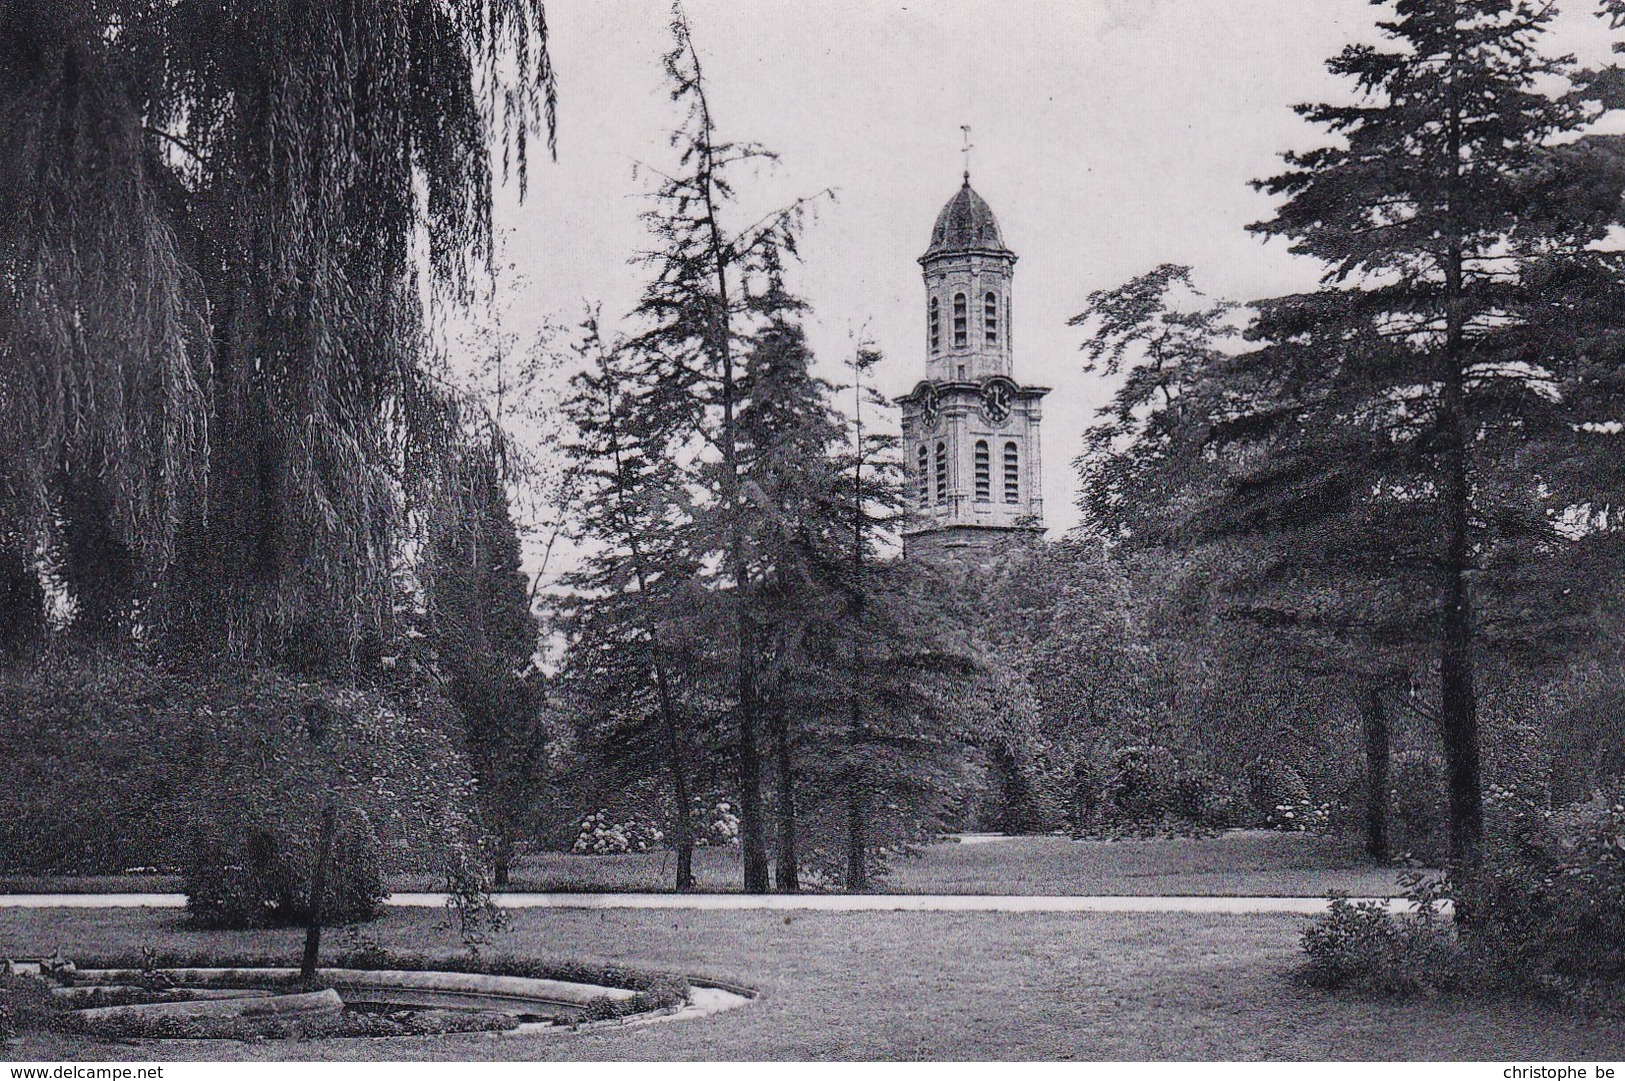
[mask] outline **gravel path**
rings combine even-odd
[[[618,893],[497,893],[492,899],[505,908],[732,910],[913,911],[946,912],[1158,912],[1241,914],[1268,913],[1314,914],[1326,911],[1329,902],[1322,898],[1280,897],[924,895],[874,894],[813,894],[787,895]],[[186,895],[177,893],[144,894],[32,894],[0,895],[0,908],[121,908],[126,907],[183,908]],[[401,907],[442,907],[446,901],[444,893],[396,893],[385,903]],[[1375,898],[1394,911],[1405,911],[1409,905],[1402,899]]]

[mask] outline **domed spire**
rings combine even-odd
[[[961,188],[947,203],[937,217],[928,250],[922,258],[929,259],[948,254],[977,251],[1007,254],[996,218],[985,201],[971,186],[967,169]]]

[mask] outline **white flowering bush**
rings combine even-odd
[[[734,804],[726,799],[708,803],[700,802],[696,816],[695,831],[695,845],[700,846],[737,846],[740,841],[740,825]]]
[[[1292,802],[1278,804],[1265,815],[1265,825],[1271,829],[1286,832],[1328,832],[1332,820],[1333,806],[1329,801],[1317,804],[1306,798]]]
[[[607,855],[649,851],[662,845],[665,839],[663,831],[645,816],[630,812],[616,815],[602,809],[583,816],[571,851],[580,854]]]
[[[1311,827],[1302,823],[1305,815],[1317,806],[1312,801],[1306,784],[1297,769],[1278,759],[1261,756],[1248,765],[1243,774],[1243,781],[1256,823],[1272,829],[1295,831]]]

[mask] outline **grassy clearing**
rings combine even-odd
[[[1371,864],[1346,842],[1317,836],[1256,831],[1234,831],[1214,837],[1082,842],[1056,836],[1016,837],[979,844],[942,843],[925,847],[918,855],[894,858],[891,874],[877,891],[916,894],[1210,896],[1324,896],[1333,889],[1357,895],[1387,896],[1397,892],[1395,869]],[[512,889],[551,892],[597,891],[642,892],[669,890],[674,871],[670,855],[656,853],[604,856],[540,853],[524,857],[515,868]],[[697,849],[694,869],[700,890],[737,893],[742,875],[736,849]],[[413,883],[412,889],[433,888],[427,877]]]
[[[168,893],[181,891],[181,876],[166,874],[79,875],[0,874],[0,895],[48,893],[76,894],[143,893]]]
[[[574,1035],[493,1038],[450,1036],[408,1040],[227,1044],[119,1044],[56,1036],[31,1038],[10,1053],[23,1060],[111,1058],[770,1059],[930,1058],[1115,1059],[1618,1059],[1625,1056],[1625,1037],[1616,1023],[1594,1022],[1540,1003],[1451,997],[1399,1000],[1330,994],[1305,988],[1293,980],[1301,918],[1282,916],[946,913],[692,912],[529,910],[517,914],[494,948],[516,954],[628,965],[742,982],[762,991],[760,1000],[740,1009],[694,1021]],[[206,932],[187,930],[174,912],[146,910],[0,910],[0,953],[105,953],[151,945],[159,949],[298,952],[298,931]],[[431,912],[393,910],[368,930],[386,948],[419,951],[449,948],[451,938]]]
[[[1395,870],[1366,862],[1347,843],[1317,836],[1236,830],[1216,837],[1081,842],[1062,837],[1017,837],[981,844],[942,843],[926,847],[919,855],[898,858],[880,891],[916,894],[1001,894],[1227,896],[1323,896],[1333,889],[1356,895],[1384,896],[1396,893]],[[670,890],[675,869],[670,852],[590,857],[565,853],[537,853],[522,857],[515,868],[511,890],[552,892],[649,892]],[[0,892],[177,892],[181,886],[176,876],[127,876],[56,878],[0,877]],[[737,849],[697,849],[694,868],[699,889],[709,892],[738,892],[741,878]],[[441,885],[429,876],[398,876],[390,883],[395,890],[433,890]]]

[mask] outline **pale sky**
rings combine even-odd
[[[1085,427],[1113,388],[1081,371],[1080,330],[1066,326],[1091,290],[1113,286],[1162,262],[1189,263],[1206,292],[1243,300],[1313,285],[1316,268],[1244,232],[1272,208],[1247,182],[1277,172],[1282,150],[1318,145],[1323,137],[1291,112],[1292,104],[1348,94],[1323,63],[1352,39],[1373,37],[1378,9],[1361,0],[960,0],[924,3],[764,0],[690,0],[687,8],[722,138],[758,141],[781,155],[778,168],[745,187],[750,212],[833,187],[837,193],[806,227],[796,286],[812,307],[809,336],[832,376],[859,331],[874,339],[886,356],[878,380],[889,394],[905,393],[925,374],[924,299],[918,264],[936,215],[961,182],[960,124],[972,125],[971,182],[993,208],[1017,263],[1013,300],[1016,379],[1051,386],[1043,424],[1046,520],[1054,537],[1077,522],[1075,456]],[[547,13],[559,86],[558,162],[533,162],[528,200],[504,190],[497,205],[509,329],[525,333],[545,319],[574,324],[587,301],[602,302],[607,322],[636,302],[641,271],[627,263],[647,242],[639,216],[653,182],[635,164],[666,168],[673,158],[666,137],[675,120],[659,60],[670,43],[667,4],[656,0],[548,0]],[[1568,0],[1560,40],[1596,63],[1607,56],[1608,34],[1586,0]]]

